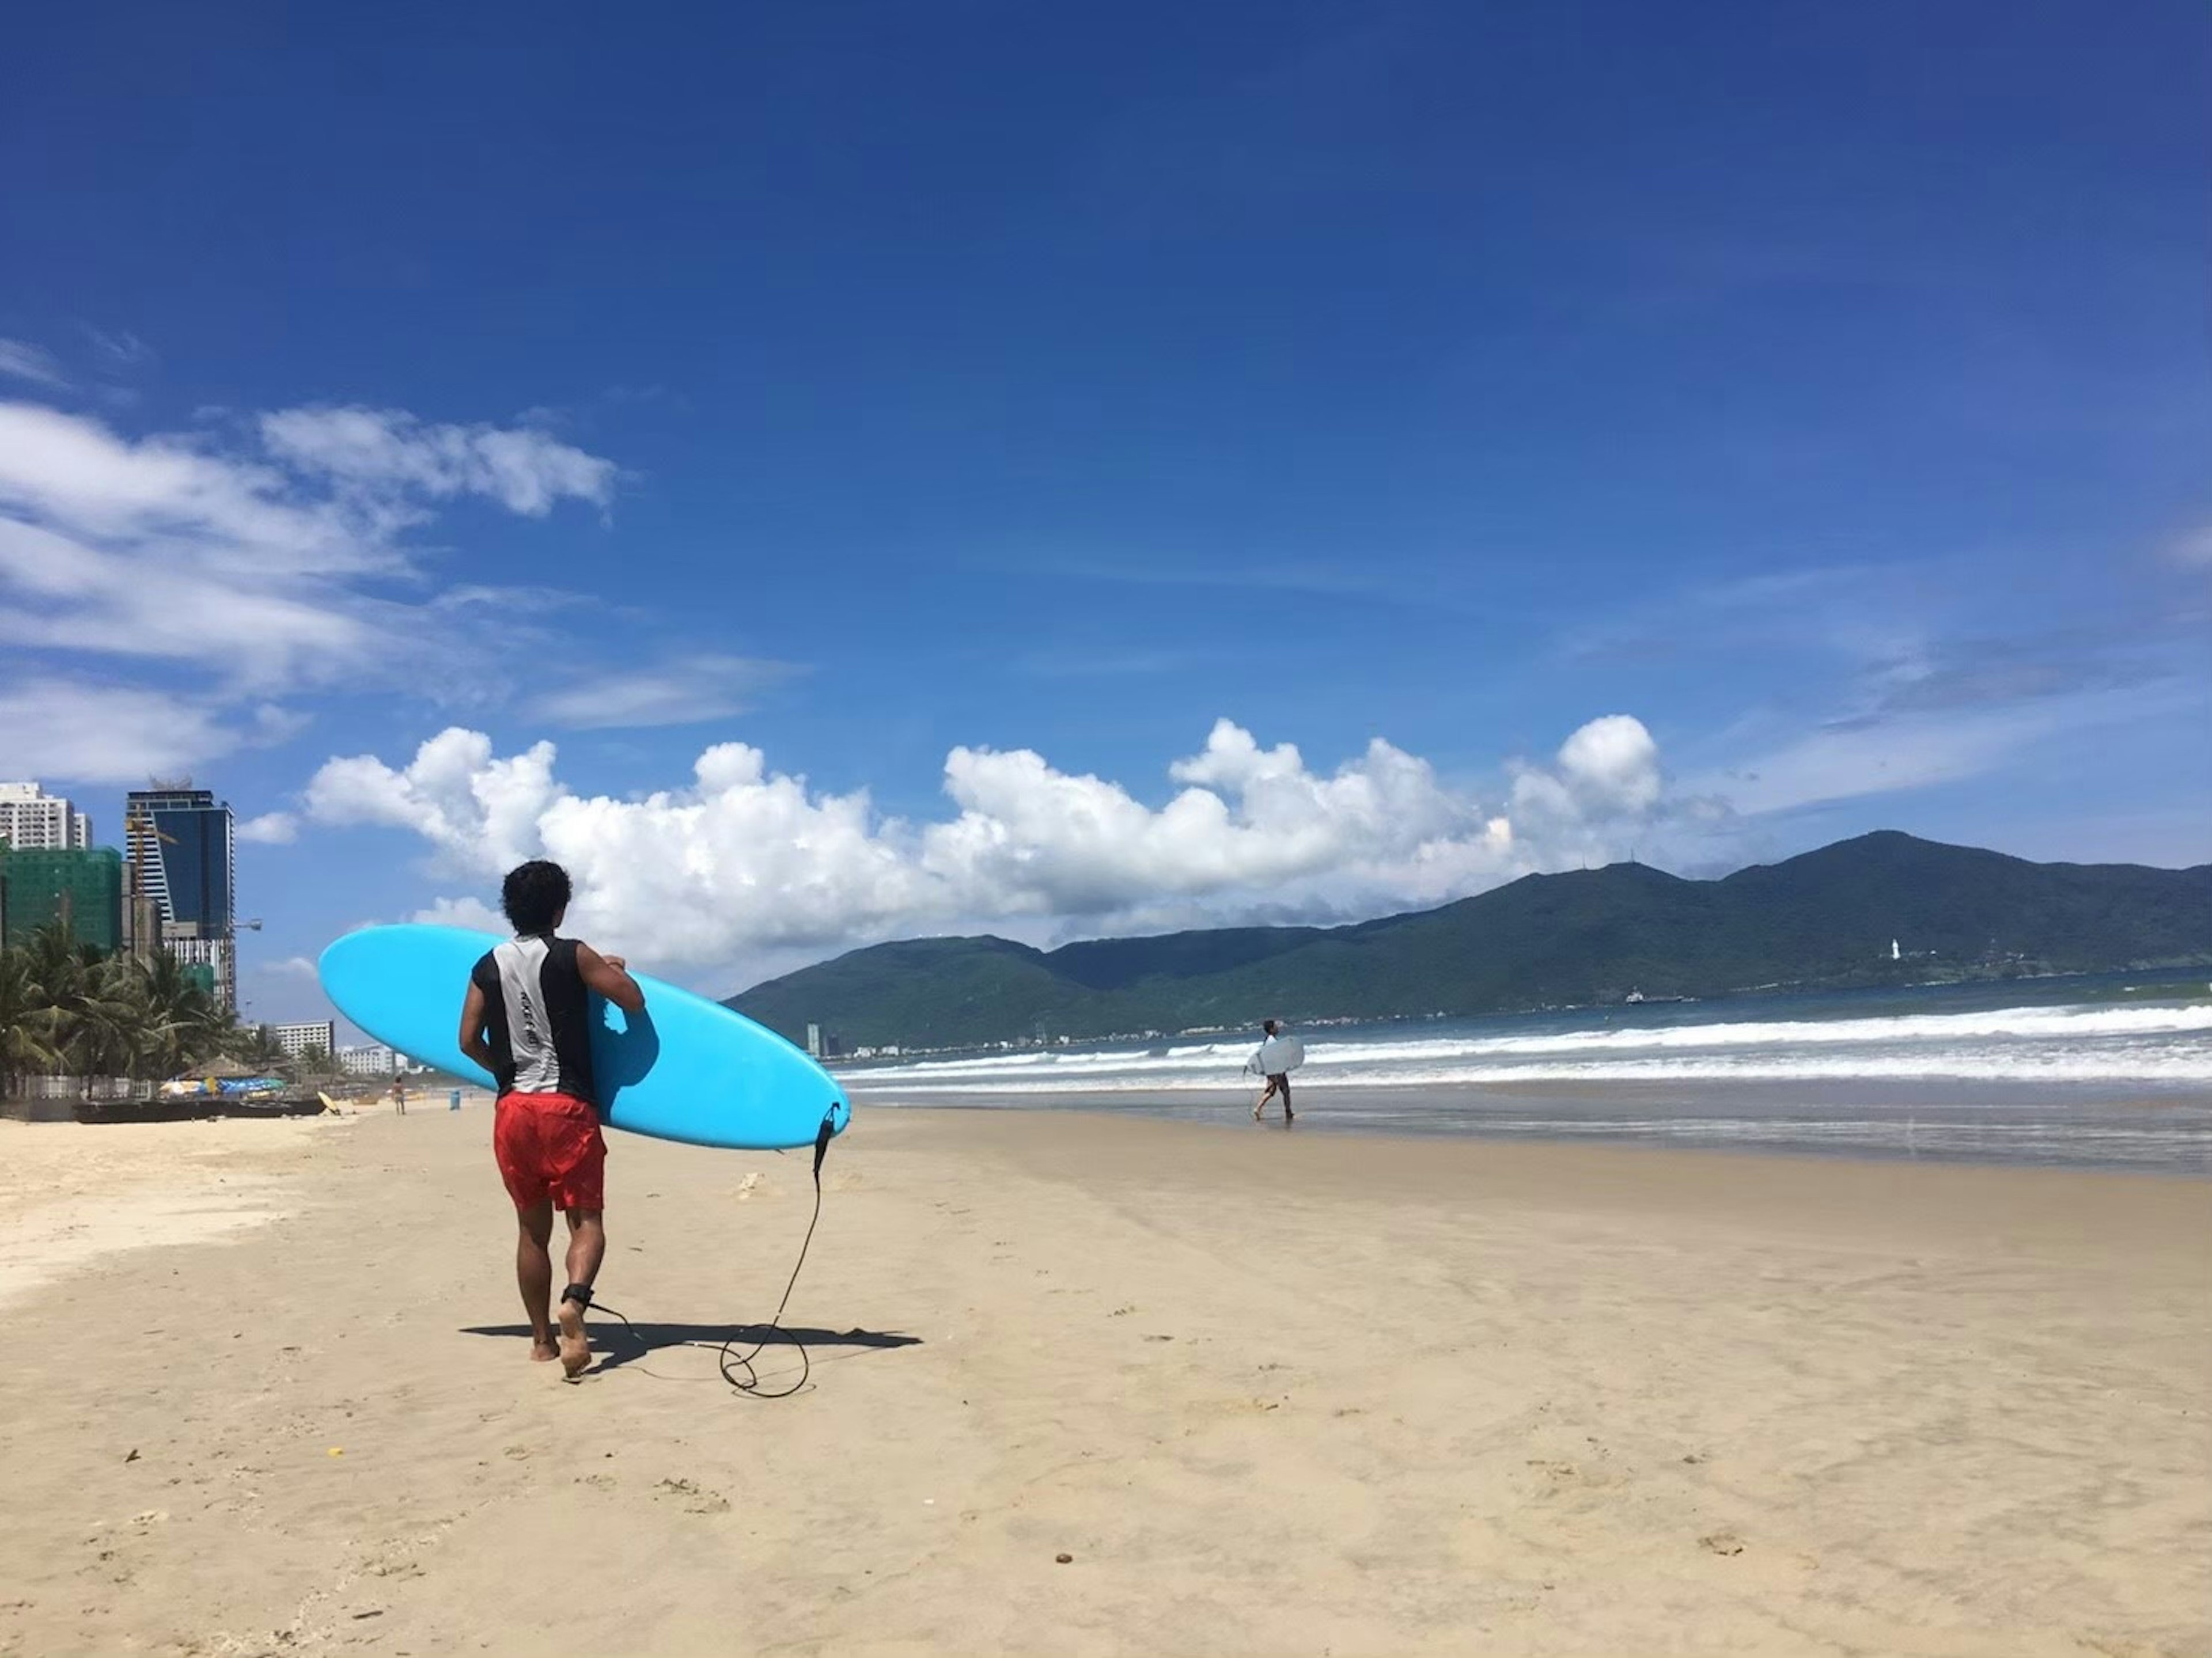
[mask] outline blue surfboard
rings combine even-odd
[[[834,1133],[844,1131],[851,1111],[845,1092],[813,1060],[777,1034],[704,997],[642,975],[634,975],[646,996],[646,1010],[633,1020],[595,995],[592,1060],[605,1124],[647,1136],[708,1146],[778,1150],[811,1145],[827,1114]],[[444,926],[403,925],[367,928],[339,938],[321,954],[318,970],[325,992],[346,1017],[377,1040],[424,1065],[492,1087],[493,1079],[459,1052],[459,1014],[471,969],[482,955],[504,941],[496,936]]]

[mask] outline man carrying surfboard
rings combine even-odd
[[[1286,1070],[1266,1074],[1265,1087],[1252,1112],[1255,1121],[1261,1121],[1265,1108],[1271,1098],[1280,1096],[1286,1125],[1294,1121],[1289,1075]],[[1270,1018],[1263,1021],[1263,1034],[1272,1042],[1279,1035],[1279,1025],[1275,1019]],[[1267,1045],[1263,1043],[1261,1054],[1267,1053]]]
[[[606,1245],[603,1221],[605,1141],[600,1130],[592,1066],[589,993],[597,993],[632,1016],[644,1009],[644,996],[620,957],[603,956],[583,941],[556,937],[573,892],[568,876],[558,864],[532,859],[507,873],[501,903],[516,937],[479,958],[471,972],[461,1015],[459,1042],[463,1053],[495,1077],[498,1091],[493,1135],[495,1156],[518,1217],[517,1278],[532,1328],[533,1360],[559,1360],[567,1376],[575,1377],[591,1361],[583,1319]],[[552,1285],[550,1243],[555,1208],[565,1212],[570,1233],[556,1338],[549,1312]]]

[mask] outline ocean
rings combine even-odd
[[[1308,1061],[1293,1077],[1299,1130],[1602,1140],[1802,1153],[2021,1163],[2212,1175],[2212,983],[2169,971],[1863,991],[1739,996],[1705,1001],[1301,1029]],[[857,1104],[1103,1109],[1234,1122],[1257,1090],[1242,1071],[1260,1041],[1257,1031],[839,1066]]]

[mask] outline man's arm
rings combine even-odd
[[[496,1074],[495,1058],[484,1037],[486,1017],[486,1000],[483,990],[472,978],[465,999],[459,1029],[459,1044],[462,1053],[489,1073]]]
[[[632,1016],[642,1011],[646,1001],[641,987],[628,975],[623,957],[602,956],[586,943],[578,942],[576,963],[586,986]]]

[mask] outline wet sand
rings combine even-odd
[[[2202,1654],[2212,1635],[2212,1183],[2120,1175],[1304,1134],[1049,1113],[875,1112],[830,1153],[823,1220],[788,1321],[814,1333],[811,1386],[774,1404],[733,1396],[700,1345],[773,1309],[809,1212],[804,1157],[708,1152],[616,1136],[604,1298],[637,1321],[643,1348],[599,1321],[600,1363],[575,1386],[527,1358],[484,1109],[329,1121],[112,1127],[0,1124],[0,1197],[10,1226],[0,1439],[13,1489],[0,1526],[0,1653],[694,1652]]]

